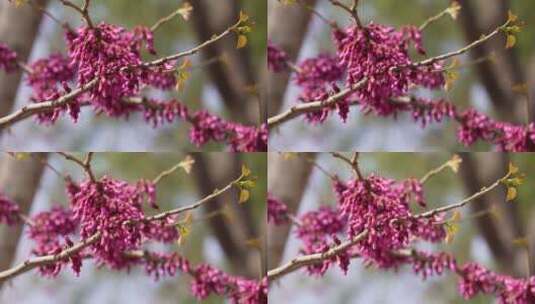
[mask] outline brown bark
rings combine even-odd
[[[493,191],[477,199],[471,205],[472,212],[481,212],[494,207],[496,211],[491,215],[479,217],[475,219],[478,229],[486,241],[493,255],[502,271],[517,275],[523,275],[526,271],[525,266],[526,264],[524,254],[520,248],[514,245],[514,240],[524,236],[524,229],[518,213],[518,204],[505,203],[505,190],[501,189],[498,191]],[[461,167],[461,172],[465,187],[467,193],[475,193],[480,190],[483,186],[491,184],[503,176],[508,169],[509,158],[507,154],[490,152],[488,153],[463,154],[463,163]]]
[[[30,53],[42,19],[42,13],[27,5],[17,7],[6,1],[1,1],[0,6],[0,40],[17,52],[19,60],[26,61]],[[29,211],[43,171],[43,162],[34,158],[23,161],[17,161],[5,154],[0,163],[0,190],[20,205],[22,212],[26,213]],[[13,108],[22,75],[21,71],[9,74],[0,73],[0,117],[8,114]],[[15,256],[17,246],[21,232],[21,227],[9,228],[0,226],[0,269],[4,269],[10,266]],[[33,2],[41,6],[46,6],[48,0],[38,0]],[[46,158],[46,154],[42,155]]]
[[[225,55],[226,61],[209,65],[207,70],[233,120],[253,124],[257,124],[263,115],[263,106],[258,100],[259,96],[253,96],[248,92],[247,87],[256,84],[256,74],[251,61],[251,54],[249,48],[236,49],[236,37],[231,36],[202,51],[202,55],[206,60]],[[214,218],[210,222],[211,227],[235,270],[249,276],[255,276],[261,272],[258,254],[246,246],[247,240],[259,237],[257,232],[262,230],[261,224],[254,222],[249,205],[236,206],[236,193],[232,193],[219,199],[213,204],[207,206],[206,211],[218,209],[226,202],[232,202],[233,223],[221,217]],[[197,0],[192,3],[194,7],[194,24],[197,36],[201,42],[208,39],[215,33],[221,32],[238,20],[240,9],[239,1],[231,0],[212,1],[208,0]],[[208,194],[216,187],[236,177],[236,173],[240,170],[241,164],[239,155],[220,153],[222,154],[197,155],[197,184],[201,193]]]
[[[482,58],[494,52],[495,60],[483,62],[475,66],[475,70],[493,105],[498,119],[514,122],[526,122],[525,101],[511,90],[511,86],[525,82],[525,72],[520,65],[515,49],[505,50],[505,38],[501,36],[473,50],[470,54],[473,59]],[[516,274],[525,274],[525,258],[520,258],[521,252],[519,248],[512,245],[513,239],[524,235],[524,228],[521,223],[516,204],[503,207],[502,203],[505,199],[503,193],[494,193],[481,198],[473,207],[476,211],[489,207],[492,203],[500,207],[501,218],[485,217],[477,220],[479,229],[501,267]],[[461,0],[462,9],[460,16],[466,40],[471,41],[478,39],[481,34],[491,31],[506,21],[509,8],[509,1],[503,0]],[[495,180],[507,170],[507,156],[498,154],[479,154],[467,158],[465,165],[464,183],[467,191],[479,189],[493,180]]]
[[[275,198],[279,199],[287,205],[291,214],[296,214],[299,208],[303,194],[306,188],[313,166],[310,160],[314,160],[315,154],[311,153],[306,155],[308,161],[303,157],[299,157],[290,159],[286,159],[283,155],[275,153],[268,153],[268,192]],[[268,269],[271,269],[279,265],[282,259],[291,226],[291,224],[274,226],[269,224],[268,231]]]
[[[47,154],[36,155],[25,160],[18,160],[6,154],[4,154],[0,161],[0,191],[13,201],[18,204],[22,213],[28,214],[31,208],[35,193],[37,192],[44,167],[43,159],[46,160]],[[0,226],[0,270],[9,268],[14,260],[22,228],[21,224],[12,227]],[[0,289],[2,285],[0,282]]]
[[[27,5],[16,7],[14,4],[7,1],[0,1],[0,41],[5,43],[11,48],[17,52],[19,60],[26,61],[30,53],[42,19],[42,13]],[[22,74],[21,70],[13,73],[7,74],[0,71],[0,116],[4,116],[12,110]],[[46,0],[35,1],[38,5],[45,6],[48,1]]]
[[[290,60],[295,61],[297,58],[307,31],[308,25],[311,18],[311,12],[298,5],[294,5],[290,6],[281,4],[275,0],[269,0],[269,10],[268,39],[288,53]],[[279,73],[269,73],[267,82],[268,88],[268,104],[267,108],[268,116],[270,117],[278,113],[283,104],[286,91],[290,75],[289,71]],[[315,6],[316,0],[311,1],[306,1],[308,5]]]
[[[225,55],[226,61],[212,64],[206,68],[211,78],[218,90],[233,119],[250,123],[257,123],[259,114],[257,97],[252,97],[248,92],[247,87],[256,84],[256,76],[250,58],[251,54],[249,48],[236,49],[236,38],[234,34],[209,47],[202,50],[202,55],[206,60]],[[221,0],[217,1],[205,0],[197,0],[192,3],[195,11],[193,15],[194,24],[197,35],[200,41],[204,41],[210,38],[214,33],[218,33],[224,30],[231,24],[235,23],[239,19],[240,6],[237,0]]]
[[[218,211],[226,205],[230,213],[230,217],[217,216],[210,219],[209,224],[216,238],[217,238],[230,262],[234,271],[243,275],[254,277],[260,273],[260,260],[257,253],[252,248],[247,245],[247,240],[259,238],[258,231],[262,228],[253,221],[251,206],[248,204],[238,205],[238,194],[236,190],[232,190],[223,195],[212,202],[205,205],[204,210],[207,214]],[[204,196],[212,193],[217,187],[221,187],[237,177],[241,169],[241,159],[239,154],[223,153],[213,153],[203,154],[197,153],[195,156],[196,164],[194,168],[200,194]]]
[[[499,38],[494,39],[470,52],[472,59],[477,59],[482,58],[494,53],[496,59],[489,61],[485,61],[475,66],[475,69],[480,80],[485,89],[488,93],[492,103],[500,119],[519,122],[525,122],[526,119],[525,108],[520,100],[521,96],[517,96],[511,89],[513,85],[525,82],[525,72],[521,67],[515,48],[507,50],[505,47],[505,36],[500,34]],[[507,20],[507,13],[510,9],[508,1],[504,0],[479,0],[475,1],[471,0],[461,0],[462,9],[460,16],[463,31],[467,42],[470,42],[478,39],[482,33],[487,33],[493,30]]]

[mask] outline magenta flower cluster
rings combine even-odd
[[[413,270],[425,278],[429,276],[443,274],[446,270],[455,273],[459,276],[458,287],[460,293],[466,300],[471,299],[480,294],[485,294],[495,296],[500,304],[526,304],[535,302],[535,275],[528,278],[516,278],[506,275],[498,274],[475,262],[470,262],[463,265],[459,265],[454,257],[447,253],[441,252],[434,254],[418,251],[405,261],[413,265]]]
[[[98,84],[89,91],[91,102],[97,110],[114,117],[124,115],[131,110],[129,105],[121,101],[125,98],[134,96],[138,94],[142,81],[141,77],[143,73],[137,68],[142,64],[141,51],[144,40],[148,45],[148,49],[153,51],[152,40],[152,34],[149,35],[147,30],[128,31],[121,27],[104,23],[100,23],[96,28],[85,27],[78,29],[75,33],[71,32],[66,35],[71,63],[76,69],[78,73],[78,86],[84,86],[96,78],[99,78]]]
[[[185,258],[176,253],[161,253],[151,252],[147,254],[149,255],[143,262],[146,272],[157,280],[163,276],[175,276],[179,272],[186,273],[190,273],[192,269],[189,261]]]
[[[304,103],[316,101],[325,100],[332,92],[337,90],[337,82],[343,79],[344,75],[344,70],[337,57],[326,54],[320,54],[319,56],[307,59],[298,65],[298,72],[295,77],[295,83],[301,88],[301,92],[299,96],[299,100]],[[320,111],[307,113],[307,119],[312,123],[322,123],[327,117],[332,109],[337,109],[342,120],[346,121],[349,110],[349,104],[344,100],[339,102],[330,109],[325,107]]]
[[[65,36],[68,48],[68,55],[54,54],[28,65],[27,81],[33,92],[30,100],[36,103],[56,100],[73,91],[71,85],[79,89],[91,83],[92,87],[63,106],[55,107],[47,111],[40,111],[36,114],[38,122],[44,124],[54,124],[65,111],[77,122],[81,107],[87,105],[93,106],[97,114],[103,113],[112,117],[127,117],[131,113],[136,111],[143,112],[146,121],[158,126],[165,122],[173,122],[177,117],[193,124],[189,133],[190,140],[199,147],[210,141],[225,142],[232,151],[241,152],[267,151],[268,130],[265,124],[255,127],[227,121],[203,110],[190,113],[186,106],[176,101],[164,102],[153,100],[140,103],[134,101],[140,97],[141,89],[148,86],[164,90],[172,90],[177,84],[177,73],[176,60],[164,60],[158,65],[145,64],[142,60],[141,54],[144,48],[151,54],[156,54],[152,30],[145,27],[138,27],[131,31],[116,25],[102,23],[95,27],[86,26],[75,30],[67,29]],[[17,55],[4,44],[0,44],[0,67],[9,71],[17,66]]]
[[[12,201],[2,194],[0,192],[0,224],[6,224],[11,226],[18,223],[20,219],[20,209],[18,205]]]
[[[478,141],[484,141],[497,146],[500,151],[516,152],[533,151],[535,147],[535,124],[523,125],[496,121],[472,108],[462,111],[458,110],[453,104],[443,99],[437,100],[415,97],[406,100],[412,88],[442,89],[445,85],[444,68],[443,64],[437,61],[424,64],[419,64],[411,59],[409,50],[412,45],[419,54],[425,55],[422,33],[417,27],[407,26],[397,30],[392,27],[371,23],[366,26],[352,26],[345,29],[336,28],[333,33],[333,38],[337,51],[336,56],[322,54],[305,60],[295,68],[295,83],[302,89],[298,99],[302,102],[323,101],[340,91],[340,80],[345,77],[344,87],[350,88],[361,81],[366,80],[364,84],[352,93],[338,100],[336,104],[311,113],[306,113],[307,120],[313,124],[322,123],[335,108],[342,120],[346,122],[350,105],[360,105],[364,114],[372,113],[384,117],[391,116],[395,118],[401,112],[408,112],[424,127],[433,122],[441,122],[447,118],[455,120],[459,123],[457,135],[459,141],[467,147]],[[274,72],[287,67],[287,58],[282,50],[271,44],[268,48],[269,56],[268,64]]]
[[[268,283],[266,278],[260,281],[251,280],[239,277],[230,276],[220,270],[213,267],[207,264],[201,264],[194,270],[194,279],[192,283],[192,292],[199,300],[206,299],[210,294],[221,295],[226,295],[231,299],[233,303],[240,304],[250,304],[267,303],[267,297]]]
[[[279,225],[283,224],[288,222],[288,208],[286,204],[277,199],[270,195],[268,195],[267,204],[267,222],[272,224]]]
[[[349,238],[353,238],[366,231],[366,237],[356,245],[358,250],[365,262],[374,264],[383,268],[393,267],[397,264],[397,260],[390,252],[408,247],[413,239],[417,238],[433,242],[442,242],[446,235],[443,225],[438,225],[443,219],[439,216],[428,218],[415,218],[410,210],[411,195],[416,195],[420,200],[419,204],[425,204],[421,200],[422,194],[414,185],[414,181],[398,183],[393,180],[373,175],[363,180],[356,180],[340,185],[336,185],[339,206],[343,215],[347,216]],[[412,193],[416,189],[416,193]]]
[[[341,213],[339,209],[323,206],[317,210],[308,212],[299,217],[299,225],[296,230],[296,235],[302,242],[301,253],[306,254],[321,253],[327,251],[331,246],[340,244],[339,236],[345,231],[347,222],[345,217]],[[311,274],[320,276],[324,274],[333,263],[337,263],[344,272],[347,273],[349,264],[349,257],[347,251],[329,260],[325,260],[320,263],[308,266],[306,270]]]
[[[513,278],[509,276],[497,274],[476,263],[469,263],[459,268],[460,275],[459,290],[465,299],[470,299],[474,297],[479,293],[496,295],[501,304],[526,304],[535,302],[535,276],[528,278]]]
[[[153,219],[149,220],[145,215],[142,205],[147,204],[150,208],[159,209],[156,199],[156,186],[152,181],[142,180],[131,184],[105,176],[95,181],[87,180],[79,184],[66,177],[66,192],[71,202],[71,207],[55,206],[48,211],[40,212],[27,219],[19,214],[18,205],[0,194],[0,224],[14,225],[24,220],[29,225],[28,236],[34,243],[32,254],[39,256],[47,256],[56,255],[57,259],[52,263],[38,266],[39,273],[46,277],[56,277],[69,263],[76,275],[80,274],[83,259],[89,257],[94,258],[98,264],[107,266],[115,270],[129,269],[135,265],[143,266],[147,274],[157,280],[164,276],[174,276],[178,274],[187,274],[192,277],[191,292],[197,299],[202,300],[211,295],[223,296],[237,304],[252,304],[267,303],[268,279],[254,280],[228,274],[207,264],[193,266],[188,259],[177,253],[160,253],[142,249],[141,245],[147,241],[155,241],[167,243],[174,242],[181,236],[176,226],[177,217],[172,215],[158,220]],[[98,241],[79,251],[73,251],[60,258],[59,254],[75,246],[71,238],[79,234],[81,241],[86,241],[97,233],[101,235]]]
[[[343,30],[336,29],[333,36],[337,50],[337,55],[340,62],[347,70],[347,88],[366,78],[366,84],[356,91],[356,96],[365,112],[374,112],[380,115],[388,115],[397,109],[390,100],[397,97],[405,96],[408,92],[411,85],[421,86],[426,88],[435,89],[443,87],[445,80],[439,69],[443,67],[438,63],[415,67],[410,66],[413,62],[409,55],[409,48],[411,42],[415,42],[417,49],[424,52],[421,42],[421,35],[416,29],[412,28],[397,30],[391,27],[372,23],[364,27],[353,26]]]
[[[55,53],[46,58],[40,59],[30,65],[30,72],[27,76],[27,83],[32,89],[32,93],[31,100],[36,103],[58,99],[62,95],[70,92],[69,83],[75,79],[75,70],[71,65],[69,59],[61,54]],[[51,124],[55,122],[66,109],[74,122],[78,120],[80,110],[80,106],[78,102],[74,102],[62,107],[56,108],[52,111],[38,114],[37,118],[40,123]]]
[[[211,141],[227,143],[234,152],[252,152],[267,151],[268,137],[268,129],[266,124],[262,124],[260,127],[250,126],[227,121],[205,110],[201,110],[192,113],[183,103],[173,99],[165,102],[154,100],[150,100],[142,108],[146,120],[156,126],[165,123],[169,123],[179,119],[188,121],[191,125],[189,135],[190,141],[198,147],[206,144]]]
[[[411,111],[414,119],[421,122],[423,126],[431,122],[439,122],[446,118],[454,119],[459,125],[457,133],[458,140],[466,146],[472,145],[478,141],[482,141],[490,143],[496,146],[500,151],[511,152],[518,152],[533,151],[535,144],[535,124],[522,125],[505,122],[496,121],[486,115],[479,112],[473,108],[469,108],[463,111],[459,111],[453,104],[445,100],[433,101],[421,98],[414,98],[412,102],[399,108],[400,110]]]
[[[105,264],[112,269],[121,269],[129,266],[129,260],[122,254],[127,251],[137,249],[141,246],[142,232],[137,224],[144,219],[144,214],[142,209],[143,199],[142,191],[135,185],[131,185],[126,182],[113,179],[106,176],[95,182],[88,180],[80,185],[80,189],[74,196],[71,202],[75,220],[80,221],[80,236],[85,239],[99,233],[101,234],[100,240],[90,247],[98,263]]]
[[[295,229],[297,237],[302,241],[301,254],[323,253],[342,243],[341,238],[352,239],[366,232],[361,240],[335,256],[312,265],[307,265],[307,272],[320,277],[336,262],[343,271],[347,272],[350,260],[356,257],[362,258],[365,264],[385,269],[397,269],[404,265],[412,266],[414,273],[425,279],[431,276],[437,276],[449,272],[457,274],[459,281],[458,285],[460,294],[466,299],[470,299],[479,294],[486,294],[495,296],[501,304],[526,304],[535,302],[535,276],[528,278],[514,278],[510,276],[498,274],[476,263],[459,264],[454,256],[445,252],[433,253],[412,249],[411,243],[420,240],[436,243],[444,241],[446,237],[445,220],[440,214],[423,217],[414,216],[409,208],[412,201],[423,207],[427,206],[422,185],[417,179],[409,179],[400,182],[374,175],[365,178],[354,180],[344,183],[336,179],[332,186],[337,197],[338,205],[334,207],[323,206],[316,210],[309,211],[298,217]],[[276,202],[274,214],[279,214],[281,202]]]
[[[0,42],[0,69],[4,69],[7,73],[14,71],[17,67],[17,54],[4,43]]]
[[[35,245],[32,250],[32,254],[39,256],[57,254],[69,247],[73,246],[73,242],[70,238],[76,231],[79,223],[75,220],[71,209],[66,208],[59,206],[55,206],[50,211],[40,212],[31,218],[31,225],[28,233],[30,239],[34,241]],[[77,275],[81,272],[82,258],[80,254],[73,254],[68,258],[56,263],[39,267],[39,271],[43,276],[54,277],[58,275],[62,269],[64,265],[70,262],[73,270]]]
[[[270,41],[268,41],[267,52],[267,59],[268,69],[273,72],[277,73],[281,72],[287,68],[289,58],[287,54],[275,45]]]

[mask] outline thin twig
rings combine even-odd
[[[161,26],[170,21],[178,15],[180,14],[180,10],[178,9],[176,10],[167,16],[164,17],[158,20],[150,29],[152,32],[156,32]]]
[[[97,181],[92,170],[91,165],[91,161],[93,153],[94,152],[89,152],[87,155],[85,160],[83,161],[75,156],[65,152],[56,152],[60,155],[61,155],[68,160],[73,162],[77,164],[81,167],[82,167],[89,179],[94,183]]]
[[[196,209],[202,205],[210,201],[231,189],[236,183],[243,179],[243,175],[239,175],[241,176],[236,179],[224,187],[225,188],[215,190],[213,193],[194,203],[190,205],[174,209],[152,216],[144,218],[144,221],[150,221],[161,220],[173,215]]]
[[[415,219],[421,218],[425,218],[432,217],[438,214],[448,212],[448,211],[464,207],[466,205],[472,201],[482,196],[500,186],[504,181],[510,177],[512,173],[508,172],[505,176],[499,179],[489,186],[482,188],[479,192],[475,193],[459,202],[431,210],[414,216]]]
[[[355,151],[351,159],[347,157],[341,153],[337,152],[332,152],[331,155],[335,158],[337,158],[343,161],[352,167],[353,172],[355,177],[361,180],[364,180],[363,174],[361,173],[358,161],[359,153]]]
[[[178,169],[184,166],[183,160],[176,164],[172,167],[162,172],[156,177],[153,179],[152,183],[156,185],[157,184],[164,178],[169,175],[170,175],[176,171]]]
[[[424,175],[419,181],[421,184],[425,184],[429,179],[443,171],[445,169],[451,167],[451,164],[452,160],[449,160],[447,161],[441,165],[431,170]]]

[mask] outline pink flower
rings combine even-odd
[[[70,92],[67,83],[75,79],[75,71],[71,65],[68,58],[59,53],[55,53],[46,58],[40,59],[30,65],[31,72],[27,77],[27,82],[31,87],[33,91],[31,98],[32,101],[37,103],[47,101],[54,100],[66,93]],[[71,102],[67,106],[55,108],[53,111],[38,114],[37,118],[40,123],[47,124],[52,124],[58,119],[63,112],[68,111],[75,122],[77,121],[79,115],[80,105],[76,102]]]
[[[29,237],[36,243],[34,248],[32,249],[32,253],[37,256],[43,256],[53,254],[57,254],[69,247],[73,246],[73,243],[68,236],[75,233],[79,224],[74,218],[72,210],[59,206],[55,206],[49,211],[37,213],[31,220],[32,224],[29,229]],[[74,272],[78,275],[80,272],[82,264],[82,260],[79,254],[74,254],[69,258],[65,259],[52,264],[46,265],[39,268],[40,273],[45,276],[52,277],[57,276],[65,264],[70,261]]]
[[[8,73],[13,71],[16,70],[17,66],[17,53],[12,50],[4,43],[0,42],[0,69],[4,69]]]
[[[7,198],[7,197],[0,193],[0,224],[6,224],[11,226],[12,225],[19,223],[20,217],[19,219],[20,210],[18,205],[12,201]]]
[[[270,195],[268,195],[267,206],[267,219],[268,223],[271,223],[276,225],[280,225],[288,222],[288,209],[286,205],[282,202],[274,198]]]
[[[145,217],[142,208],[143,198],[142,193],[137,186],[105,176],[96,182],[86,181],[80,185],[80,189],[74,196],[71,203],[74,213],[74,219],[80,222],[80,234],[83,239],[88,238],[99,232],[101,236],[100,240],[90,247],[97,261],[107,265],[113,269],[121,269],[128,266],[130,261],[122,255],[125,251],[138,249],[141,244],[142,230],[134,222],[139,222]]]
[[[145,269],[147,273],[152,276],[157,280],[162,276],[166,275],[170,276],[174,276],[178,271],[185,273],[189,273],[191,271],[191,267],[189,261],[183,257],[176,253],[167,254],[165,253],[149,253],[148,257],[144,259]]]
[[[403,96],[407,94],[411,84],[419,85],[434,89],[443,86],[444,80],[442,73],[433,71],[440,69],[440,65],[427,66],[412,68],[399,68],[412,64],[408,50],[410,40],[416,41],[417,47],[420,51],[424,51],[421,45],[421,38],[419,33],[412,29],[398,31],[393,28],[373,23],[363,28],[351,27],[343,31],[337,29],[334,33],[334,38],[338,51],[339,62],[347,68],[347,87],[355,84],[363,79],[367,79],[367,84],[355,92],[365,112],[372,111],[382,116],[389,115],[396,110],[396,105],[391,102],[392,98]]]
[[[126,97],[131,97],[138,94],[142,74],[138,69],[131,69],[143,63],[140,54],[142,40],[149,38],[144,30],[142,33],[130,32],[118,26],[102,23],[95,28],[83,27],[75,33],[69,33],[66,38],[69,49],[69,56],[72,66],[76,68],[78,73],[78,83],[81,87],[95,78],[99,79],[98,84],[89,91],[91,104],[99,111],[103,111],[110,116],[121,116],[131,111],[132,107],[121,101]]]
[[[336,82],[342,79],[344,75],[344,70],[336,57],[326,54],[321,54],[314,58],[307,59],[298,65],[298,73],[296,74],[295,81],[302,89],[299,99],[303,102],[310,102],[327,99],[331,90],[336,90]],[[331,109],[325,108],[319,111],[311,113],[307,113],[307,119],[312,123],[320,123],[324,121],[331,110],[337,108],[334,105]],[[347,118],[347,113],[341,110],[341,118],[345,121]],[[338,104],[342,104],[341,100]]]
[[[268,53],[267,57],[268,57],[267,61],[269,70],[276,73],[283,71],[287,67],[288,55],[283,51],[276,46],[270,41],[268,41],[268,48],[267,53]]]

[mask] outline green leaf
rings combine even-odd
[[[460,229],[460,225],[457,223],[446,223],[445,226],[446,233],[445,242],[449,244],[450,243],[452,242],[455,236],[459,230]]]
[[[239,49],[244,48],[247,44],[248,41],[247,36],[241,34],[239,35],[238,36],[236,48]]]
[[[506,48],[507,49],[513,48],[516,44],[517,39],[516,38],[514,35],[507,35]]]
[[[506,201],[509,202],[514,200],[517,196],[517,189],[514,187],[508,187],[507,190]]]
[[[515,166],[511,161],[509,164],[509,172],[508,170],[509,175],[513,175],[518,173],[519,172],[519,168]]]
[[[241,189],[239,196],[239,203],[242,204],[248,201],[250,197],[250,191],[246,189]]]
[[[240,11],[239,21],[240,23],[244,23],[248,21],[249,20],[249,16],[243,11]]]
[[[247,177],[250,176],[251,172],[251,171],[244,163],[242,166],[241,173],[243,177]]]

